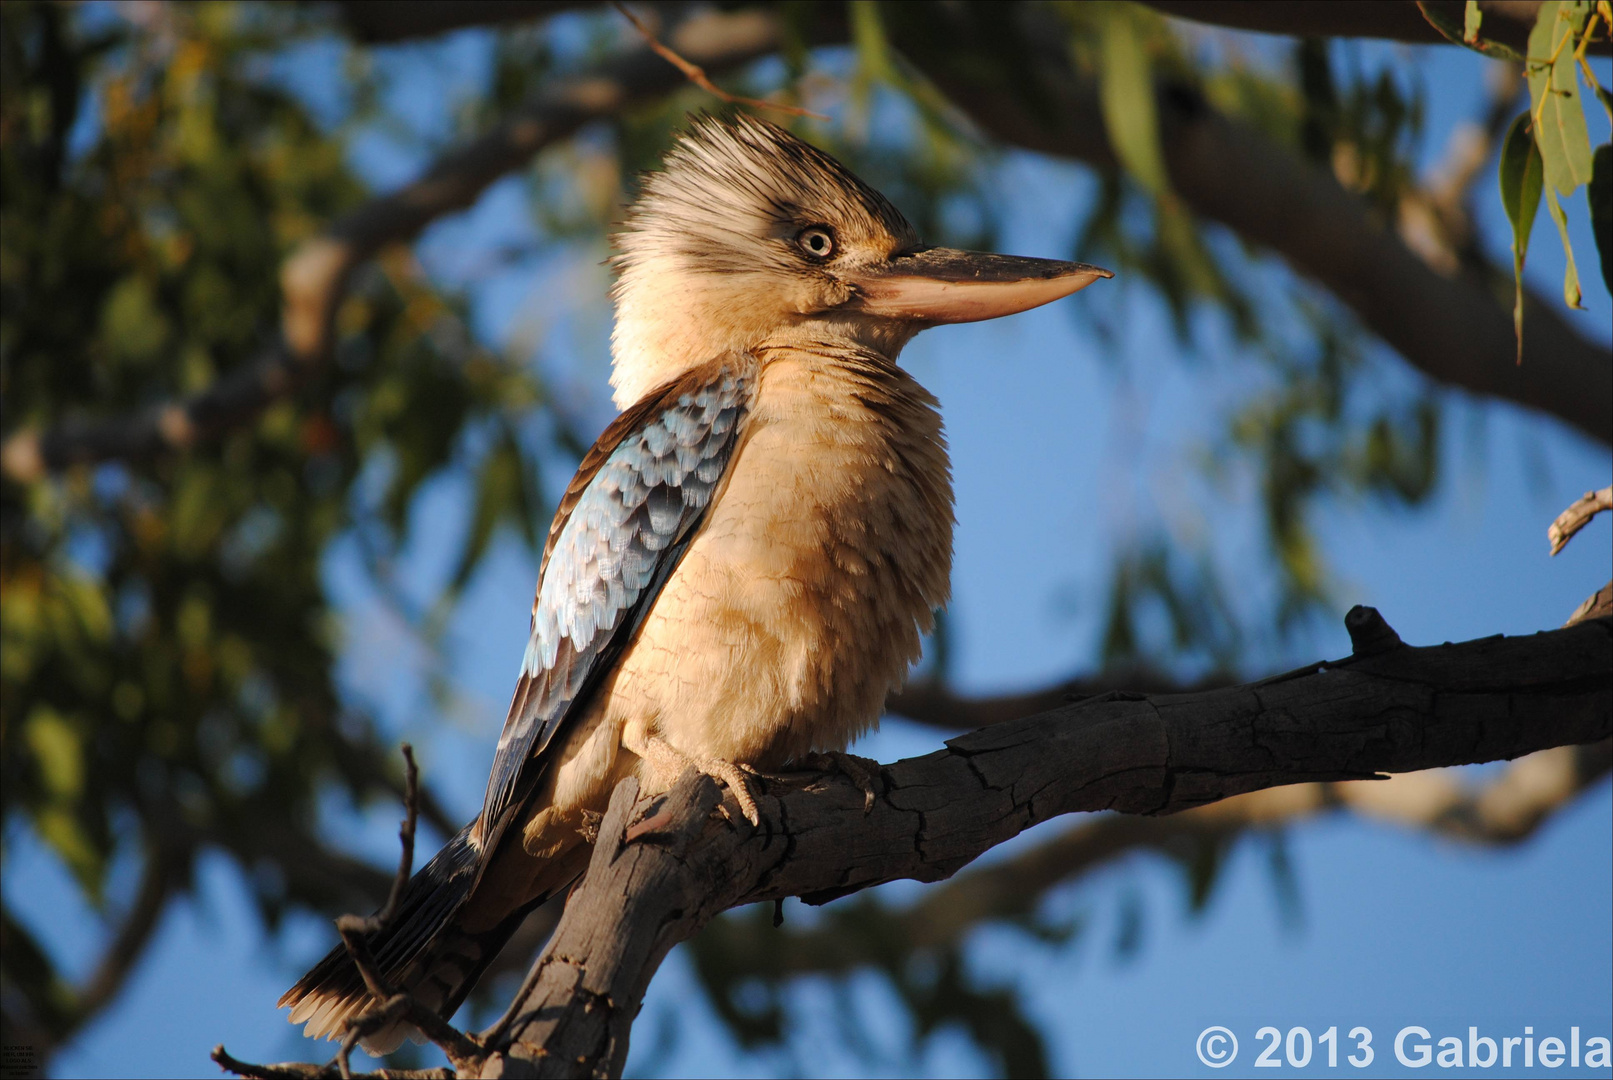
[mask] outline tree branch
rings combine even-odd
[[[515,22],[536,21],[569,10],[590,5],[582,0],[457,0],[453,3],[444,3],[439,0],[390,0],[386,3],[376,3],[371,0],[342,0],[337,5],[343,22],[355,39],[367,44],[384,44],[433,35],[474,26],[497,26]]]
[[[93,972],[75,997],[71,1029],[60,1034],[58,1042],[62,1042],[92,1018],[116,996],[151,938],[168,899],[188,863],[190,850],[174,850],[170,838],[155,838],[148,847],[145,863],[135,897]]]
[[[985,921],[1022,921],[1034,917],[1048,892],[1137,851],[1154,851],[1187,863],[1249,831],[1279,829],[1328,813],[1343,811],[1476,844],[1502,846],[1520,843],[1613,769],[1613,741],[1553,748],[1521,758],[1490,782],[1474,789],[1439,771],[1400,774],[1383,781],[1299,784],[1253,792],[1166,817],[1107,815],[1083,822],[1024,852],[959,875],[903,909],[870,903],[837,909],[807,929],[778,931],[760,917],[720,919],[707,926],[692,945],[713,997],[751,977],[777,981],[808,973],[841,974],[875,965],[900,976],[907,957],[920,950],[953,949]]]
[[[1550,545],[1550,553],[1553,557],[1560,552],[1572,538],[1598,514],[1607,510],[1613,510],[1613,485],[1600,490],[1588,491],[1560,514],[1548,528],[1548,538]]]
[[[1509,400],[1556,416],[1603,443],[1613,443],[1613,370],[1604,347],[1572,331],[1552,303],[1531,299],[1521,367],[1509,312],[1481,279],[1441,274],[1374,218],[1368,206],[1334,179],[1243,121],[1221,114],[1193,89],[1170,85],[1159,96],[1162,149],[1173,189],[1192,211],[1268,248],[1338,297],[1363,323],[1415,367],[1442,383]],[[891,19],[892,42],[956,105],[993,138],[1038,152],[1078,159],[1105,170],[1119,167],[1105,132],[1095,84],[1073,68],[1061,28],[1006,18],[987,26],[969,11],[944,7]],[[991,41],[991,55],[1015,58],[1012,71],[970,60],[965,47]]]
[[[1173,186],[1192,210],[1275,252],[1339,297],[1383,340],[1435,380],[1546,411],[1605,443],[1613,442],[1613,373],[1604,347],[1579,337],[1549,301],[1531,299],[1524,363],[1517,366],[1510,314],[1476,275],[1446,276],[1373,220],[1366,206],[1338,183],[1246,124],[1217,113],[1193,92],[1174,87],[1161,98],[1162,140]],[[432,220],[471,204],[489,184],[588,122],[672,90],[683,77],[647,47],[613,57],[592,71],[548,87],[533,105],[465,147],[446,155],[412,185],[366,204],[293,253],[284,266],[282,338],[202,394],[118,418],[66,422],[48,431],[18,430],[0,448],[0,471],[24,483],[74,463],[141,459],[219,437],[302,385],[329,352],[332,318],[354,269],[389,244],[411,240]],[[921,18],[892,9],[893,40],[947,95],[993,137],[1040,152],[1077,158],[1104,169],[1116,168],[1092,84],[1073,70],[1056,27],[1028,33],[999,18],[991,27],[970,24],[971,14],[937,7]],[[742,11],[693,15],[671,31],[669,44],[682,56],[712,73],[728,70],[774,51],[782,43],[782,24],[771,12]],[[985,41],[1017,59],[1006,74],[959,54]],[[817,42],[844,38],[844,26],[832,19],[813,31]],[[523,18],[545,13],[549,6],[534,3]]]
[[[203,393],[121,417],[64,423],[44,432],[26,428],[11,435],[0,449],[0,471],[22,483],[70,465],[113,459],[137,460],[211,440],[256,417],[266,406],[301,387],[330,354],[335,314],[354,270],[389,245],[411,241],[433,220],[471,205],[492,182],[521,166],[546,147],[570,136],[585,124],[662,95],[684,84],[683,74],[645,46],[609,58],[594,68],[544,88],[535,102],[474,141],[441,157],[416,181],[393,193],[372,199],[293,251],[281,269],[283,308],[281,336],[244,367],[220,378]],[[781,42],[781,25],[774,15],[754,11],[706,12],[690,16],[667,34],[673,48],[709,72],[725,72],[777,49]]]
[[[669,949],[730,907],[794,895],[818,903],[900,877],[928,881],[948,877],[984,851],[1041,821],[1070,812],[1105,809],[1164,815],[1276,785],[1333,781],[1518,756],[1543,748],[1606,740],[1613,731],[1613,622],[1599,620],[1537,635],[1422,648],[1400,645],[1380,620],[1352,612],[1358,655],[1248,685],[1188,695],[1115,695],[988,728],[948,742],[946,750],[883,767],[884,793],[869,816],[862,814],[862,794],[847,780],[818,778],[805,788],[768,784],[761,830],[713,815],[720,793],[708,780],[686,777],[667,795],[639,801],[636,782],[626,781],[614,794],[588,871],[533,973],[533,990],[513,1028],[513,1043],[486,1063],[506,1075],[620,1074],[630,1027],[652,974]],[[633,820],[658,823],[631,845],[623,839]]]
[[[1411,0],[1307,0],[1303,3],[1266,0],[1140,0],[1144,4],[1178,18],[1236,29],[1304,37],[1354,37],[1388,39],[1416,44],[1450,44]],[[1540,5],[1540,0],[1481,0],[1482,37],[1503,43],[1521,54],[1527,52],[1527,39]],[[1454,25],[1463,24],[1466,0],[1425,0],[1426,5]],[[1591,51],[1605,54],[1611,51],[1606,38],[1592,44]]]

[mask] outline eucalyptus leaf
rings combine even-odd
[[[1103,61],[1100,94],[1103,115],[1110,141],[1123,165],[1149,191],[1157,197],[1166,194],[1168,183],[1160,143],[1150,64],[1137,26],[1129,10],[1123,5],[1109,6],[1101,36]]]
[[[1564,196],[1591,178],[1591,149],[1580,96],[1573,48],[1590,12],[1590,5],[1582,0],[1547,0],[1541,7],[1529,38],[1527,72],[1531,98],[1531,111],[1537,120],[1535,139],[1541,154],[1546,182]]]
[[[1605,285],[1613,294],[1613,143],[1604,143],[1596,149],[1593,160],[1593,176],[1587,188],[1587,199],[1592,230],[1599,253],[1601,269]]]
[[[1417,5],[1425,21],[1450,43],[1460,45],[1494,58],[1521,60],[1521,56],[1510,45],[1481,37],[1482,12],[1476,0],[1468,0],[1461,20],[1455,19],[1445,6],[1424,0],[1417,0]]]
[[[1499,170],[1499,184],[1503,206],[1511,226],[1515,295],[1513,314],[1519,362],[1522,356],[1523,295],[1522,273],[1533,223],[1537,213],[1543,185],[1542,160],[1532,132],[1529,112],[1518,115],[1510,126],[1502,146]]]
[[[1564,298],[1567,305],[1572,308],[1583,310],[1581,300],[1582,294],[1575,261],[1570,241],[1565,214],[1555,192],[1548,185],[1544,191],[1549,213],[1558,228],[1566,258],[1566,264],[1564,282]]]

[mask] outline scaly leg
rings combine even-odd
[[[725,784],[734,795],[746,819],[754,826],[760,827],[759,809],[746,781],[744,771],[733,762],[715,758],[701,758],[686,754],[658,736],[640,731],[636,725],[630,724],[622,731],[622,746],[646,762],[656,774],[674,779],[688,767]]]

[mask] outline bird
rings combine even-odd
[[[644,792],[665,791],[690,767],[724,784],[747,821],[760,822],[751,777],[804,763],[841,767],[873,793],[847,746],[877,724],[888,693],[902,684],[949,593],[954,513],[950,464],[937,400],[896,362],[904,346],[923,328],[1006,316],[1052,302],[1112,274],[1093,265],[928,247],[896,207],[831,156],[776,124],[744,113],[698,116],[678,137],[613,234],[612,398],[621,411],[593,444],[561,498],[543,549],[527,644],[479,814],[411,878],[395,916],[366,943],[384,980],[449,1019],[528,913],[581,877],[591,851],[587,825],[622,779],[636,775]],[[373,1004],[354,963],[339,945],[279,999],[309,1037],[342,1038],[347,1021]],[[417,1031],[400,1021],[364,1041],[384,1054]]]

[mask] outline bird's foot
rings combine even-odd
[[[802,764],[819,772],[839,772],[849,778],[864,794],[864,814],[871,813],[878,794],[876,784],[881,768],[880,764],[872,759],[839,751],[825,751],[811,753],[802,760]]]
[[[623,734],[622,745],[650,765],[652,771],[661,776],[675,778],[689,767],[724,784],[734,796],[746,820],[754,827],[759,827],[761,822],[759,808],[747,782],[745,772],[739,765],[723,759],[699,757],[685,753],[658,736],[652,734],[635,739],[630,729]]]

